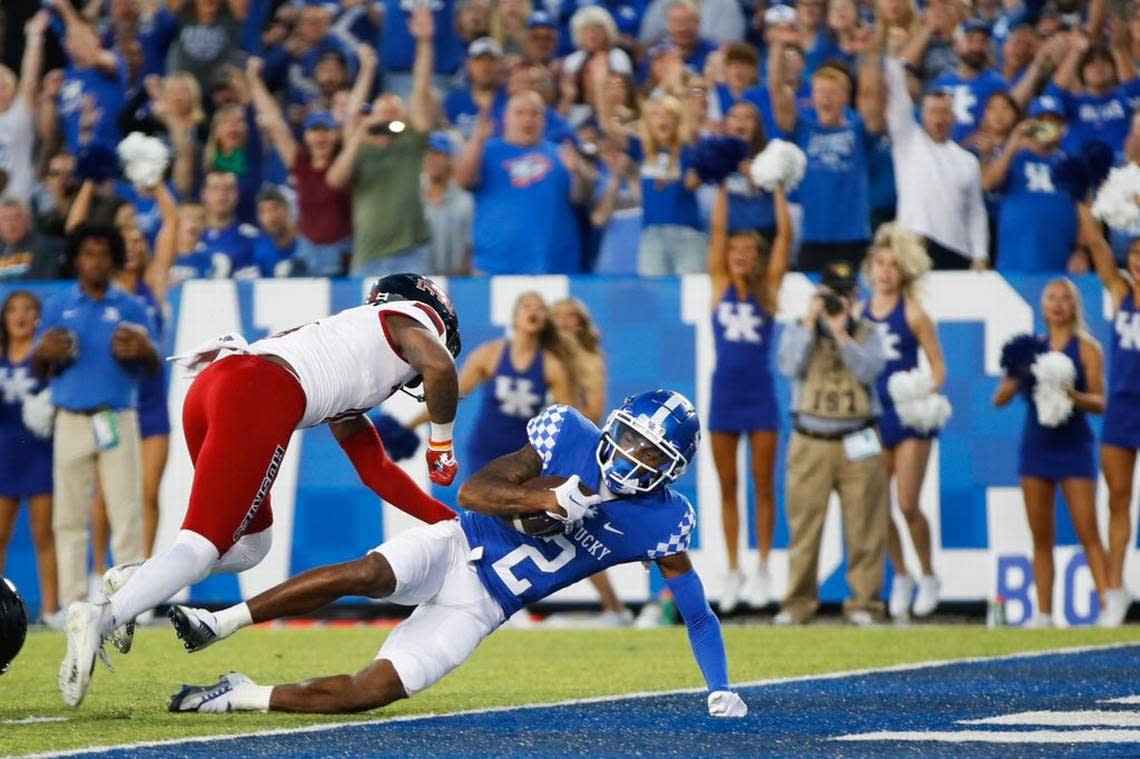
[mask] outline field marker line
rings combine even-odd
[[[372,726],[444,718],[579,705],[704,692],[706,688],[686,688],[661,691],[649,691],[565,700],[535,704],[490,707],[441,713],[428,713],[367,720],[327,723],[298,727],[213,735],[209,735],[91,747],[62,751],[20,755],[25,759],[78,756],[109,751],[180,745],[184,744],[302,734],[327,731],[356,726]],[[865,668],[835,672],[801,675],[733,683],[735,689],[770,686],[790,683],[849,678],[873,674],[902,672],[964,664],[1033,658],[1058,654],[1068,655],[1138,646],[1137,642],[1118,642],[1114,643],[1069,647],[994,655],[898,664],[875,668]]]

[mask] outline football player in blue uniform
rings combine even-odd
[[[386,638],[373,662],[356,674],[319,678],[296,684],[261,686],[242,673],[231,673],[210,686],[185,686],[168,704],[174,712],[220,712],[243,710],[337,713],[374,709],[425,690],[469,657],[479,643],[517,610],[608,567],[623,563],[654,561],[658,565],[686,623],[692,648],[708,687],[709,715],[740,718],[748,713],[744,701],[730,690],[722,630],[686,553],[697,517],[687,499],[669,487],[685,470],[699,448],[700,424],[692,404],[680,393],[658,390],[631,396],[611,414],[601,430],[571,406],[552,405],[528,423],[528,444],[477,471],[460,490],[459,502],[468,509],[457,519],[407,530],[358,560],[308,571],[243,603],[215,613],[178,606],[170,612],[177,633],[190,651],[197,651],[251,623],[311,612],[346,595],[368,596],[418,608]],[[526,483],[540,476],[566,479],[561,485],[547,490]],[[542,537],[522,530],[546,520],[549,528]]]

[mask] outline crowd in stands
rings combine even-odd
[[[793,6],[729,0],[610,0],[533,4],[527,0],[438,0],[433,3],[272,0],[48,0],[43,7],[6,3],[7,40],[0,77],[0,279],[70,277],[62,267],[63,236],[83,220],[139,229],[157,255],[163,229],[174,251],[160,262],[173,284],[190,277],[367,275],[402,269],[441,274],[578,273],[672,274],[705,271],[711,210],[719,184],[729,191],[729,228],[774,234],[773,198],[749,182],[746,165],[720,183],[703,183],[693,164],[699,141],[722,133],[745,140],[753,156],[774,138],[794,142],[807,153],[807,175],[789,198],[796,227],[792,267],[812,271],[837,258],[858,262],[879,225],[894,218],[924,238],[937,268],[995,268],[1001,271],[1087,272],[1089,257],[1078,244],[1075,206],[1053,177],[1058,163],[1094,139],[1109,144],[1118,163],[1140,160],[1140,129],[1133,128],[1140,13],[1099,0],[926,1],[802,0]],[[164,186],[174,200],[173,216],[164,217],[155,189],[122,179],[113,150],[132,131],[162,138],[171,163]],[[1120,258],[1130,235],[1118,234]]]

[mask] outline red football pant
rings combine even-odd
[[[291,436],[303,417],[307,399],[297,379],[285,368],[258,356],[229,356],[210,365],[195,378],[186,397],[183,410],[183,429],[195,471],[187,513],[182,528],[205,536],[222,555],[245,534],[255,534],[273,525],[269,492],[283,460]]]
[[[363,429],[340,442],[342,448],[352,463],[363,483],[384,500],[399,509],[429,524],[456,518],[456,513],[446,505],[426,493],[394,462],[387,456],[381,440],[375,428],[370,425],[367,429]]]

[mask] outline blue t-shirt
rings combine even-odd
[[[877,137],[870,158],[868,169],[870,188],[870,205],[873,210],[894,210],[897,202],[897,195],[891,145],[889,137],[885,134]]]
[[[775,227],[775,210],[773,195],[757,187],[746,177],[738,172],[734,172],[723,182],[728,196],[728,232],[759,230],[769,230]]]
[[[122,58],[116,55],[117,70],[113,73],[108,73],[96,68],[77,68],[72,64],[68,64],[58,98],[58,107],[68,151],[75,156],[80,150],[79,125],[85,98],[92,97],[96,108],[101,111],[92,132],[92,141],[114,149],[122,137],[118,124],[118,115],[125,105],[125,99],[129,84],[126,65]]]
[[[1140,98],[1140,77],[1117,86],[1101,97],[1086,93],[1071,93],[1052,83],[1046,88],[1046,94],[1054,96],[1061,102],[1069,127],[1069,133],[1080,146],[1093,139],[1103,141],[1112,148],[1118,159],[1122,157],[1125,140],[1129,132],[1134,102]]]
[[[379,44],[381,70],[389,71],[410,72],[413,66],[415,50],[415,42],[408,30],[408,23],[412,9],[419,4],[418,0],[383,0],[385,24]],[[435,22],[435,73],[440,74],[452,74],[460,68],[466,58],[466,46],[459,37],[455,23],[455,17],[458,3],[454,0],[430,0]]]
[[[979,127],[986,102],[993,93],[1009,91],[1009,84],[995,69],[986,69],[973,78],[961,77],[957,71],[952,69],[937,77],[931,86],[931,90],[943,90],[949,92],[952,97],[955,120],[952,137],[955,141],[961,141]]]
[[[259,230],[253,225],[235,221],[229,226],[222,229],[204,229],[194,254],[201,256],[201,261],[209,260],[210,277],[226,277],[235,275],[240,271],[254,265],[254,247],[260,235]]]
[[[278,275],[276,270],[279,263],[293,259],[297,246],[297,239],[296,235],[286,247],[279,247],[270,236],[262,233],[255,240],[253,251],[253,261],[262,277],[270,278]],[[289,272],[287,269],[283,276],[288,276]]]
[[[444,112],[449,123],[463,136],[464,140],[470,139],[479,115],[480,109],[474,99],[470,87],[452,91],[444,100]],[[504,113],[508,98],[506,91],[501,89],[496,95],[492,105],[492,116]]]
[[[149,75],[163,75],[165,71],[165,63],[167,52],[178,32],[179,26],[177,19],[166,7],[159,7],[154,14],[143,13],[139,20],[138,41],[142,50],[143,63],[140,73],[140,80]],[[103,34],[101,42],[104,49],[114,49],[116,42],[116,36],[113,26]]]
[[[338,53],[343,57],[346,63],[350,80],[355,76],[356,66],[355,54],[343,40],[336,36],[330,34],[320,40],[310,49],[297,58],[291,58],[282,44],[269,50],[265,59],[264,80],[272,86],[284,85],[287,103],[291,104],[308,105],[320,99],[321,94],[313,78],[317,65],[323,56],[329,53]]]
[[[576,136],[568,121],[561,116],[556,110],[546,106],[544,123],[543,140],[559,145],[568,140],[576,143]],[[495,127],[495,137],[502,137],[505,120],[505,113],[507,98],[497,99],[492,109],[492,117]]]
[[[870,210],[868,168],[870,154],[875,148],[876,137],[868,132],[861,118],[850,111],[845,116],[845,123],[834,128],[820,125],[813,109],[801,110],[791,138],[806,153],[807,161],[804,178],[798,189],[800,201],[805,209],[802,238],[805,243],[837,243],[862,241],[870,239],[869,216]]]
[[[77,356],[51,383],[53,405],[73,411],[87,410],[102,406],[120,410],[136,407],[138,378],[136,368],[122,363],[112,355],[110,346],[113,333],[121,324],[130,323],[145,327],[152,341],[156,339],[154,326],[143,300],[112,284],[102,300],[91,299],[77,285],[49,299],[44,307],[37,335],[37,341],[46,329],[61,327],[73,332],[77,341]]]
[[[126,200],[135,208],[135,217],[136,225],[146,236],[153,250],[162,223],[161,213],[156,199],[153,195],[146,197],[140,195],[132,183],[118,179],[115,184],[115,191],[116,197]],[[167,186],[173,193],[173,188]]]
[[[684,226],[700,229],[699,213],[695,191],[686,189],[683,183],[684,175],[692,165],[694,149],[691,145],[682,145],[677,159],[668,151],[659,151],[656,156],[646,156],[641,138],[629,137],[627,152],[639,167],[643,197],[643,226],[667,225]]]
[[[767,140],[782,137],[783,133],[776,124],[769,90],[766,84],[758,84],[744,91],[741,95],[740,99],[754,104],[759,111]],[[806,80],[795,96],[797,111],[801,112],[811,108],[811,94],[810,85]]]
[[[491,138],[485,147],[478,186],[473,190],[475,205],[473,244],[473,263],[475,269],[486,274],[521,274],[574,273],[580,269],[581,255],[578,227],[570,200],[571,176],[562,164],[555,145],[544,141],[533,147],[516,146],[498,138]]]
[[[616,564],[650,561],[687,551],[696,522],[695,511],[687,499],[666,486],[651,493],[605,501],[597,507],[597,511],[566,534],[540,538],[519,533],[501,519],[469,511],[463,513],[459,520],[471,547],[483,547],[483,552],[475,567],[482,582],[507,616],[576,582]],[[594,455],[601,436],[599,429],[572,407],[553,405],[529,422],[527,429],[530,444],[543,460],[542,476],[579,476],[584,485],[598,493],[602,476]]]
[[[1012,160],[1006,180],[1001,189],[1003,193],[999,215],[997,269],[1002,272],[1064,272],[1076,241],[1076,213],[1072,201],[1054,182],[1053,173],[1059,163],[1066,157],[1064,152],[1058,151],[1048,156],[1041,156],[1029,150],[1020,150]]]

